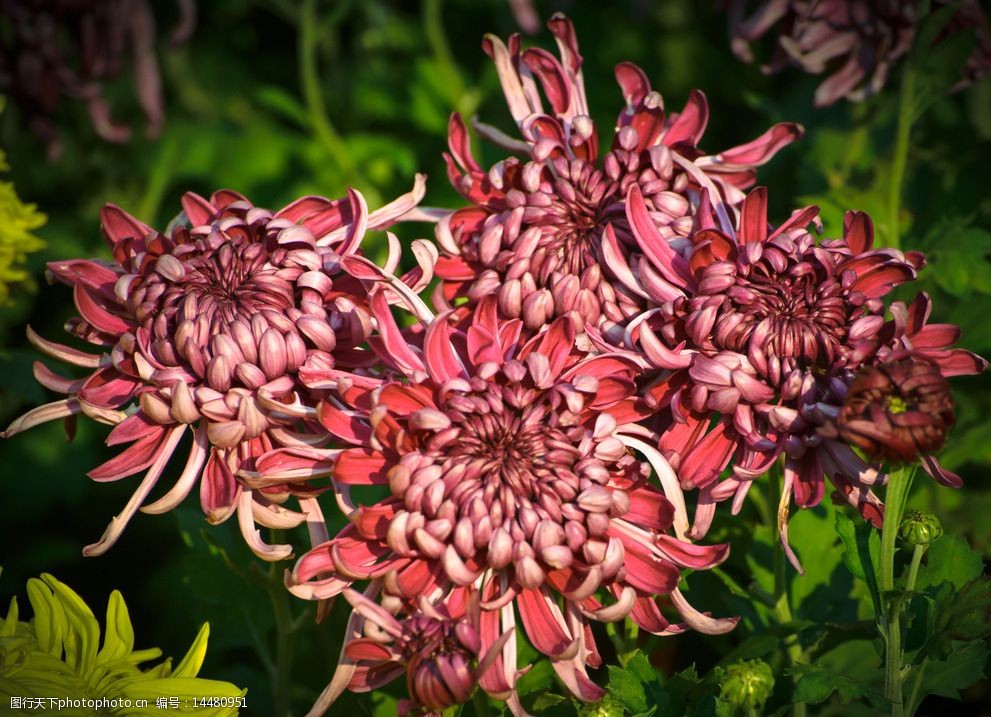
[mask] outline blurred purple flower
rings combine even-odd
[[[114,120],[102,91],[102,85],[118,78],[130,54],[136,98],[147,120],[147,136],[158,136],[164,121],[164,105],[156,51],[156,27],[151,3],[145,0],[0,0],[0,92],[7,93],[27,118],[32,130],[47,144],[50,158],[55,159],[62,152],[54,117],[63,99],[72,98],[85,103],[94,131],[103,139],[116,143],[128,141],[132,127]],[[184,42],[190,35],[195,24],[196,9],[195,0],[179,0],[180,21],[172,37],[173,44]]]
[[[898,62],[907,55],[915,38],[918,24],[917,3],[903,0],[736,0],[728,0],[729,28],[733,52],[744,61],[753,62],[750,44],[770,32],[776,35],[776,47],[770,62],[761,69],[772,74],[792,64],[811,74],[829,73],[829,77],[817,88],[815,99],[816,106],[827,106],[842,98],[859,101],[880,91]],[[975,81],[991,71],[991,40],[986,17],[977,0],[965,0],[935,41],[968,29],[977,31],[976,46],[968,60],[958,87]],[[950,4],[948,0],[935,0],[932,9],[937,10]]]
[[[245,539],[260,556],[274,561],[289,556],[290,546],[265,546],[253,523],[282,528],[299,524],[306,516],[280,506],[293,493],[304,499],[320,491],[312,486],[284,484],[251,489],[235,478],[240,469],[274,446],[300,444],[294,425],[313,418],[313,409],[302,404],[297,372],[306,359],[318,356],[327,364],[355,367],[373,359],[361,348],[371,328],[364,285],[341,270],[342,258],[356,253],[366,229],[384,227],[416,205],[423,193],[423,177],[418,177],[414,191],[370,215],[358,191],[339,201],[307,196],[274,213],[254,206],[234,191],[219,191],[209,201],[191,192],[182,198],[184,214],[167,235],[157,232],[112,204],[101,211],[103,231],[115,261],[75,260],[50,262],[50,276],[72,287],[78,315],[67,324],[67,331],[102,351],[99,356],[48,341],[28,329],[29,340],[50,356],[91,371],[84,379],[62,378],[37,361],[34,375],[44,386],[69,397],[31,411],[14,421],[3,435],[8,437],[46,421],[84,415],[115,426],[106,440],[109,446],[131,445],[88,475],[98,481],[114,481],[144,470],[148,472],[126,507],[114,518],[101,540],[83,551],[90,556],[109,550],[135,512],[161,513],[176,507],[199,481],[201,507],[211,523],[224,522],[236,509]],[[171,491],[141,508],[189,427],[194,439],[183,471]],[[409,273],[409,282],[420,286],[430,280],[429,267]],[[389,267],[398,263],[398,243],[393,239]]]

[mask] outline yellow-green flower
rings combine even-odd
[[[46,223],[45,215],[37,211],[36,205],[23,203],[18,196],[11,182],[0,182],[0,305],[9,302],[10,285],[25,281],[29,277],[23,267],[27,254],[41,250],[45,245],[41,239],[31,232]],[[4,153],[0,149],[0,172],[9,170]],[[2,111],[2,98],[0,98],[0,111]]]
[[[27,593],[35,617],[29,622],[20,621],[16,598],[12,599],[7,616],[0,621],[0,710],[10,708],[9,715],[57,714],[61,717],[128,717],[194,714],[198,717],[226,717],[237,714],[247,692],[227,682],[196,678],[207,649],[209,626],[204,624],[186,655],[173,670],[171,658],[144,670],[139,665],[161,657],[160,649],[134,650],[134,632],[121,594],[115,590],[108,601],[105,632],[100,646],[100,627],[92,611],[74,591],[48,574],[28,581]]]

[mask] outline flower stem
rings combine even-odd
[[[888,242],[889,246],[896,249],[900,247],[900,230],[899,221],[903,184],[911,135],[912,126],[915,119],[915,73],[910,62],[905,67],[902,78],[899,100],[894,154],[888,188],[888,227],[889,231]]]
[[[787,560],[781,540],[775,512],[766,511],[772,535],[774,584],[773,595],[773,611],[778,623],[784,625],[792,622],[793,616],[791,609],[787,577]],[[768,482],[770,495],[768,503],[772,506],[780,504],[783,479],[779,464],[775,464],[768,476]],[[793,667],[807,661],[796,635],[790,635],[784,640],[789,663]],[[806,703],[795,702],[792,706],[792,717],[805,717],[807,713]]]
[[[281,570],[273,564],[269,572],[268,592],[272,604],[275,622],[276,637],[274,667],[274,673],[272,677],[272,687],[274,707],[275,717],[292,717],[291,696],[293,665],[292,636],[293,630],[293,619],[289,596],[281,577]],[[273,542],[279,542],[279,536],[273,531]]]
[[[910,467],[891,471],[887,485],[885,514],[881,537],[880,574],[880,586],[883,614],[880,618],[884,625],[885,655],[885,697],[891,702],[891,717],[903,717],[901,624],[900,619],[904,600],[893,596],[894,586],[894,561],[897,550],[897,533],[904,511],[914,472]]]
[[[317,12],[317,0],[301,0],[298,24],[298,58],[300,78],[304,99],[312,128],[317,138],[325,147],[336,163],[346,182],[353,182],[355,175],[355,166],[345,143],[335,129],[328,116],[321,91],[317,63],[317,51],[319,26]]]
[[[491,713],[489,707],[488,699],[486,693],[481,688],[477,688],[474,693],[472,699],[476,717],[490,717]]]
[[[915,545],[913,554],[906,582],[906,592],[913,592],[917,580],[918,572],[922,558],[929,547],[925,545]]]

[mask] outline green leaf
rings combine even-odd
[[[959,690],[969,687],[982,678],[989,653],[988,647],[980,640],[966,643],[956,643],[955,648],[945,660],[927,660],[923,666],[920,696],[930,694],[956,699],[960,698]]]
[[[537,697],[531,706],[533,710],[538,712],[543,711],[564,703],[568,702],[568,699],[561,695],[550,693],[546,693]]]
[[[790,674],[800,676],[795,685],[793,700],[800,703],[817,704],[825,701],[835,692],[843,705],[858,699],[868,694],[868,688],[851,678],[837,674],[816,665],[798,665],[789,670]]]
[[[926,567],[920,571],[917,583],[917,589],[923,589],[927,587],[937,587],[944,582],[950,582],[956,589],[960,589],[968,582],[982,575],[983,563],[980,553],[973,550],[963,538],[955,535],[945,535],[933,544],[928,553]]]
[[[642,679],[634,669],[625,669],[614,666],[608,666],[609,679],[607,686],[608,691],[623,704],[628,711],[635,713],[642,712],[648,708],[647,698]],[[637,653],[636,657],[646,660],[641,654]]]
[[[843,544],[842,561],[851,574],[866,584],[874,604],[875,614],[880,614],[880,595],[877,570],[880,553],[880,538],[878,532],[865,522],[856,525],[838,509],[835,514],[835,529]]]
[[[958,1],[947,5],[933,12],[921,21],[913,45],[913,52],[910,61],[917,75],[915,113],[918,118],[929,105],[943,97],[947,91],[959,82],[964,67],[973,50],[976,40],[976,29],[970,28],[943,34],[962,3]]]
[[[956,470],[967,462],[991,462],[991,422],[982,422],[968,427],[961,433],[958,428],[949,446],[939,455],[940,462],[947,470]],[[981,311],[981,315],[987,315],[988,312]]]
[[[965,299],[974,293],[991,294],[991,233],[975,227],[971,227],[940,237],[939,243],[934,245],[928,256],[931,267],[929,274],[939,287],[956,297]]]
[[[292,121],[301,127],[309,127],[310,120],[306,109],[295,96],[281,87],[272,85],[264,85],[255,90],[255,98],[259,105],[269,109],[281,116]]]
[[[991,577],[982,576],[968,583],[958,590],[954,590],[948,586],[937,600],[935,611],[934,639],[933,648],[934,654],[940,657],[946,657],[952,650],[952,642],[978,640],[986,638],[991,632]]]

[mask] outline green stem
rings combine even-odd
[[[423,4],[423,24],[426,37],[444,78],[445,84],[451,89],[451,95],[456,97],[463,94],[464,88],[459,74],[456,69],[455,62],[444,32],[442,17],[442,0],[425,0]]]
[[[920,663],[915,668],[914,682],[906,704],[906,708],[904,714],[908,717],[913,716],[918,705],[923,679],[924,672],[928,661],[928,657],[924,657]]]
[[[911,717],[915,710],[914,706],[921,686],[922,675],[926,665],[927,658],[923,658],[922,662],[915,667],[913,686],[908,699],[902,706],[904,717]],[[915,545],[907,577],[905,589],[908,594],[914,591],[922,558],[928,549],[928,545]]]
[[[900,621],[901,609],[899,605],[889,610],[886,631],[885,672],[885,695],[891,702],[891,717],[903,717],[904,711],[901,677],[901,628]]]
[[[778,524],[776,516],[779,511],[782,498],[782,475],[779,467],[776,463],[768,475],[769,490],[770,494],[768,503],[772,506],[780,506],[773,514],[767,511],[772,533],[774,584],[773,597],[773,611],[778,623],[783,625],[793,622],[787,578],[787,559],[783,548]],[[796,635],[789,635],[785,640],[786,652],[791,666],[803,664],[807,661]],[[805,717],[807,713],[806,703],[795,702],[792,706],[792,717]]]
[[[482,689],[478,688],[474,692],[472,700],[476,716],[477,717],[490,717],[491,714],[488,699],[486,694]]]
[[[299,72],[303,95],[312,128],[317,138],[324,146],[337,164],[346,182],[354,181],[356,167],[345,144],[329,119],[321,90],[317,63],[318,31],[317,0],[302,0],[300,7],[298,27],[299,38],[298,51]]]
[[[906,592],[913,592],[917,579],[918,573],[922,558],[929,547],[925,545],[915,545],[906,582]]]
[[[893,248],[900,248],[900,232],[899,219],[903,184],[906,167],[912,128],[915,117],[915,74],[911,63],[906,63],[902,79],[899,102],[894,154],[888,190],[888,217],[889,235],[888,244]]]
[[[168,135],[160,144],[157,152],[157,156],[147,184],[138,206],[137,216],[152,218],[156,216],[168,186],[174,174],[179,153],[179,146],[174,136]]]
[[[276,638],[274,666],[274,673],[272,677],[272,690],[276,717],[291,717],[291,691],[293,679],[293,654],[292,650],[293,618],[288,591],[286,590],[281,577],[281,572],[274,564],[269,574],[268,592],[272,604],[275,622]],[[273,543],[279,542],[279,536],[273,531]]]
[[[897,550],[897,535],[911,485],[914,471],[909,467],[890,472],[886,493],[886,507],[881,539],[880,589],[882,601],[885,646],[885,696],[891,701],[891,717],[903,717],[904,711],[902,688],[902,656],[900,619],[904,600],[893,598],[894,584],[894,563]]]

